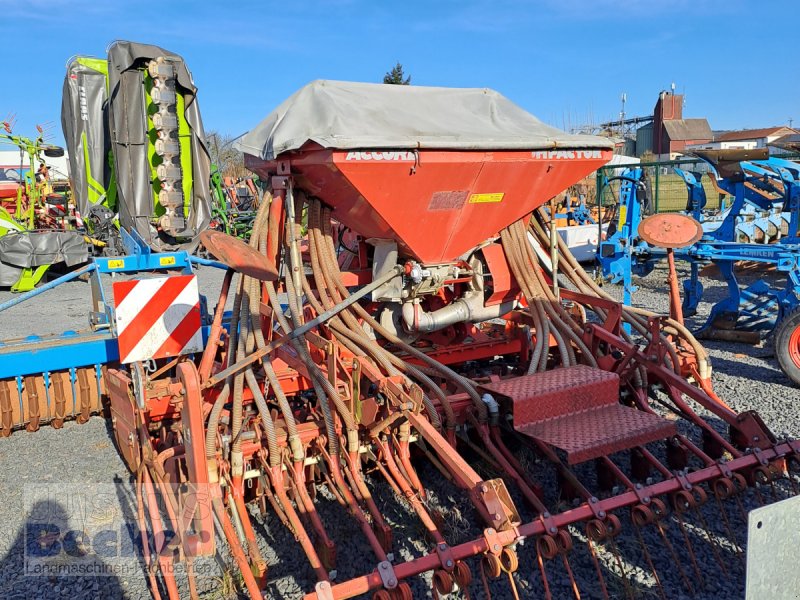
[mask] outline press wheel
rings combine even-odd
[[[774,329],[774,351],[782,371],[796,384],[800,384],[800,306],[781,319]]]

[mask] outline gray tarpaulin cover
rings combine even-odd
[[[156,46],[124,41],[114,42],[108,52],[110,117],[112,144],[115,160],[118,185],[118,207],[121,226],[129,230],[135,228],[147,243],[157,250],[165,250],[180,247],[189,250],[197,244],[196,238],[207,226],[211,217],[210,174],[210,157],[206,146],[204,131],[192,78],[182,58],[174,53]],[[151,181],[151,170],[148,161],[148,141],[144,87],[141,67],[157,56],[168,56],[178,61],[177,83],[185,94],[185,117],[192,130],[192,168],[193,190],[187,220],[186,237],[193,240],[184,244],[171,244],[159,239],[150,225],[154,212],[155,203]]]
[[[70,176],[74,200],[81,215],[86,216],[91,203],[107,202],[106,189],[112,177],[108,159],[110,144],[107,127],[106,100],[106,62],[80,56],[69,63],[63,86],[61,120],[68,151]]]
[[[310,140],[326,148],[343,149],[374,148],[383,149],[414,148],[480,150],[520,149],[533,150],[560,148],[587,149],[609,149],[613,146],[607,138],[585,135],[571,135],[547,125],[494,90],[478,88],[447,88],[344,82],[319,80],[308,84],[285,101],[256,127],[241,138],[237,147],[245,153],[270,161],[282,153],[300,148]]]
[[[89,261],[89,255],[88,246],[84,239],[83,234],[75,231],[35,231],[33,232],[10,232],[0,239],[0,286],[5,287],[13,285],[17,280],[22,269],[64,262],[70,267]]]

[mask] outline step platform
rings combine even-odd
[[[674,423],[656,415],[619,404],[619,379],[616,374],[588,366],[579,365],[504,380],[481,386],[483,390],[494,395],[501,404],[509,405],[513,412],[514,430],[566,452],[568,464],[576,464],[669,437],[677,433]]]

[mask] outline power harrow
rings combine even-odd
[[[186,343],[148,345],[149,335],[126,339],[146,310],[129,312],[147,279],[115,283],[113,302],[100,303],[116,357],[106,356],[91,373],[99,394],[106,396],[118,448],[136,478],[144,561],[154,598],[199,596],[193,565],[209,556],[229,555],[238,567],[236,579],[251,598],[268,597],[270,567],[258,539],[272,528],[287,528],[307,560],[291,566],[299,579],[313,581],[304,598],[326,600],[371,594],[375,600],[398,600],[431,594],[488,597],[506,585],[515,597],[637,597],[638,592],[624,560],[619,534],[628,525],[641,543],[635,556],[662,599],[696,591],[709,579],[734,568],[742,547],[729,525],[743,509],[742,498],[796,494],[799,443],[777,438],[754,412],[736,413],[714,394],[708,354],[680,322],[610,300],[557,238],[558,272],[554,272],[544,203],[612,158],[605,139],[568,135],[545,125],[494,91],[313,82],[286,101],[240,141],[247,165],[270,188],[258,208],[249,244],[213,230],[201,235],[207,250],[228,267],[213,314],[198,302],[172,322]],[[12,402],[60,396],[58,378],[29,376],[8,380]],[[477,526],[466,534],[451,531],[442,516],[460,497]],[[172,307],[188,281],[161,277],[150,301]],[[644,540],[643,531],[655,532],[673,560],[658,565]],[[414,515],[421,527],[399,530],[388,515],[391,505]],[[44,409],[17,416],[12,425],[35,429],[43,420]],[[144,271],[171,255],[178,267],[183,255],[134,254]],[[326,515],[346,521],[352,534],[338,540]],[[365,548],[358,561],[337,562],[338,548]],[[698,558],[697,544],[709,545],[718,564],[708,565]],[[571,565],[587,559],[596,577],[589,581]],[[411,552],[406,541],[419,536],[428,551]],[[195,326],[204,332],[200,349],[189,337]],[[723,545],[716,530],[724,525],[732,542]],[[518,572],[519,564],[532,565],[532,575]],[[433,486],[449,489],[434,501]],[[428,585],[414,577],[431,573]]]

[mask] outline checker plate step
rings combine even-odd
[[[657,415],[619,404],[619,379],[617,374],[582,365],[498,381],[481,387],[497,396],[499,401],[511,402],[515,430],[567,452],[568,464],[575,464],[676,435],[675,424]]]

